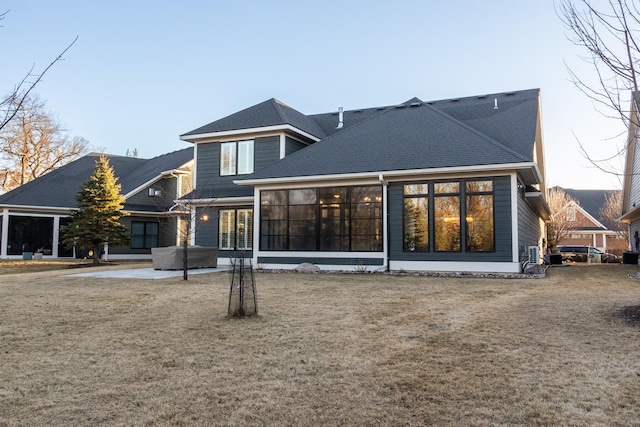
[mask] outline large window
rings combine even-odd
[[[228,250],[248,250],[252,249],[253,228],[253,209],[225,209],[219,211],[219,249]]]
[[[422,252],[429,251],[429,213],[428,184],[412,184],[404,186],[404,202],[403,229],[404,227],[403,247],[404,251],[411,251]]]
[[[249,174],[253,172],[254,168],[254,140],[244,140],[246,141],[228,142],[221,143],[220,160],[220,176]]]
[[[54,221],[52,217],[24,216],[12,216],[8,218],[9,224],[7,244],[8,255],[18,255],[24,252],[35,252],[39,250],[48,255],[52,254],[53,226]]]
[[[466,182],[466,250],[482,252],[491,251],[495,249],[494,227],[493,190],[493,181],[489,180],[483,180],[481,181],[470,181]]]
[[[460,251],[461,247],[460,224],[460,182],[449,182],[447,183],[438,183],[434,184],[434,210],[435,230],[434,237],[435,239],[434,246],[435,251]]]
[[[382,251],[382,190],[381,186],[340,187],[314,188],[268,191],[261,191],[260,236],[260,246],[262,250],[303,251]]]
[[[131,224],[131,248],[136,249],[147,249],[157,247],[158,245],[159,226],[158,222],[149,222],[133,221]]]
[[[495,230],[493,180],[466,180],[462,181],[409,184],[403,186],[403,250],[411,252],[427,252],[431,250],[437,252],[459,252],[463,250],[467,252],[486,252],[495,250]],[[433,223],[428,219],[432,218]]]

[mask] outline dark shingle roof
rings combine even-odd
[[[27,183],[7,193],[0,196],[0,205],[15,205],[72,208],[76,206],[75,196],[86,179],[93,173],[96,161],[101,154],[93,153],[82,157],[45,175]],[[125,194],[157,176],[163,172],[179,168],[193,159],[193,148],[188,148],[149,159],[144,159],[110,155],[106,155],[121,186],[121,193]]]
[[[248,176],[247,180],[302,176],[453,167],[532,162],[538,115],[538,89],[514,93],[512,100],[500,102],[498,109],[494,109],[494,99],[505,95],[494,95],[464,98],[457,101],[438,101],[426,104],[415,98],[397,106],[380,108],[366,112],[367,117],[348,127],[347,119],[352,113],[345,115],[345,128],[334,133],[329,137]],[[326,115],[312,117],[325,119]],[[496,126],[504,129],[493,130]]]
[[[282,125],[290,125],[314,136],[318,138],[323,138],[327,136],[318,124],[312,119],[276,99],[273,98],[233,114],[181,135],[181,138],[186,139],[190,136],[219,132]]]

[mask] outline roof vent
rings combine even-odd
[[[344,120],[343,113],[343,107],[339,107],[338,110],[338,123],[336,127],[336,129],[342,129],[344,125],[343,118]]]
[[[498,105],[498,101],[496,97],[494,100],[494,105],[493,109],[495,110],[499,109]]]
[[[409,105],[411,105],[411,107],[419,107],[421,104],[421,102],[413,102]]]

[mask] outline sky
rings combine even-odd
[[[605,117],[571,81],[567,65],[584,80],[596,82],[593,70],[578,58],[585,53],[569,41],[553,0],[396,0],[251,1],[195,0],[168,1],[118,0],[0,0],[0,11],[9,11],[0,25],[0,94],[8,94],[33,66],[35,72],[41,71],[78,36],[77,41],[34,90],[70,134],[88,139],[91,150],[120,155],[136,149],[141,157],[148,158],[192,146],[178,136],[201,126],[273,97],[306,114],[399,104],[416,96],[425,101],[540,88],[548,186],[582,189],[621,189],[620,179],[593,166],[580,151],[580,143],[594,160],[613,156],[623,145],[624,124]],[[621,170],[624,162],[620,157],[612,162]]]

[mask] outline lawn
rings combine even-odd
[[[191,275],[190,279],[134,280],[70,277],[75,271],[64,270],[0,275],[0,426],[29,425],[130,425],[153,426],[176,425],[294,425],[637,425],[640,421],[640,325],[619,315],[640,304],[640,281],[627,277],[639,267],[624,265],[574,265],[550,268],[544,279],[500,279],[421,277],[356,274],[256,274],[260,316],[243,319],[226,320],[230,276],[226,273]]]

